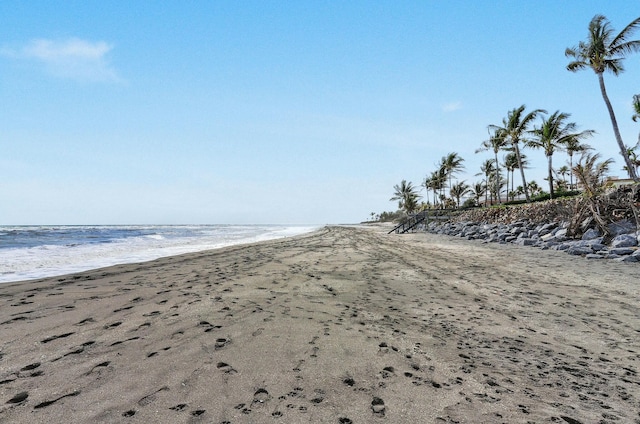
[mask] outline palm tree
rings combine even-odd
[[[537,195],[541,193],[543,191],[542,190],[535,180],[533,180],[528,183],[528,185],[527,190],[533,195]]]
[[[632,117],[632,121],[637,122],[639,118],[640,120],[640,94],[637,94],[633,96],[633,101],[632,103],[634,111],[634,115]],[[639,133],[637,146],[638,145],[640,145],[640,133]]]
[[[570,138],[565,141],[564,148],[569,157],[570,181],[570,189],[573,189],[574,185],[573,180],[573,157],[574,153],[587,151],[588,150],[592,150],[590,146],[586,144],[581,144],[579,139]]]
[[[491,193],[492,199],[498,199],[498,193],[502,191],[503,187],[505,187],[505,181],[501,172],[497,174],[493,173],[491,174],[487,183],[488,189]]]
[[[587,204],[598,226],[605,235],[609,235],[610,231],[606,223],[601,216],[597,201],[597,197],[605,192],[606,186],[605,178],[613,159],[608,159],[602,162],[597,162],[600,158],[600,154],[593,154],[585,152],[573,170],[584,189],[583,193],[587,200]],[[575,216],[580,217],[581,213]]]
[[[433,191],[433,203],[435,207],[437,204],[437,198],[439,193],[442,193],[446,179],[443,168],[433,171],[429,177],[427,177],[424,183],[425,187]]]
[[[489,126],[494,130],[503,132],[505,138],[516,154],[521,175],[523,183],[523,187],[525,187],[525,195],[527,202],[531,202],[522,164],[522,160],[519,145],[521,141],[526,142],[525,134],[527,133],[529,127],[535,118],[541,113],[547,113],[542,109],[536,109],[523,116],[526,106],[523,105],[508,112],[507,117],[503,119],[502,127],[494,125]]]
[[[543,118],[540,128],[536,127],[532,132],[536,138],[528,142],[529,147],[538,148],[543,150],[548,162],[548,172],[549,190],[550,198],[554,198],[553,172],[552,157],[556,149],[562,148],[567,139],[577,140],[591,136],[594,132],[591,130],[586,130],[579,133],[575,132],[577,125],[572,122],[565,122],[569,119],[570,114],[557,111],[547,118]]]
[[[417,201],[420,197],[411,182],[407,182],[406,180],[402,180],[401,184],[397,185],[394,185],[394,196],[390,199],[391,201],[398,200],[398,205],[399,209],[402,209],[408,214],[412,213],[418,206]]]
[[[486,159],[480,167],[481,173],[475,175],[482,175],[485,177],[484,182],[485,180],[485,187],[488,187],[488,183],[491,175],[495,172],[494,159]],[[487,195],[490,190],[485,190],[485,205],[487,202]],[[493,195],[491,192],[491,201],[493,204]]]
[[[432,172],[431,176],[426,177],[423,183],[424,188],[425,187],[427,194],[427,200],[428,198],[428,194],[429,190],[433,190],[433,205],[436,206],[436,198],[437,190],[439,190],[438,182],[437,178],[437,174],[436,172]]]
[[[507,190],[509,190],[509,180],[511,183],[511,187],[510,191],[512,194],[512,201],[515,194],[514,187],[514,175],[515,169],[519,169],[518,161],[515,152],[509,152],[503,159],[504,166],[507,171]],[[526,168],[528,161],[525,154],[521,154],[521,159],[522,165]],[[511,178],[509,178],[509,173],[511,173]]]
[[[590,198],[594,198],[603,193],[605,188],[604,184],[606,175],[608,172],[613,161],[611,158],[601,162],[597,162],[600,158],[600,154],[583,153],[583,154],[579,162],[574,168],[576,175],[584,187],[586,196]]]
[[[464,159],[459,156],[458,153],[453,152],[442,158],[441,165],[445,172],[449,180],[449,187],[452,188],[452,175],[458,173],[464,169],[464,164],[463,166]]]
[[[563,185],[564,185],[564,189],[566,190],[567,183],[566,176],[567,175],[570,173],[570,170],[568,166],[564,165],[556,170],[557,174],[561,176]]]
[[[622,63],[626,55],[630,53],[640,51],[640,40],[628,40],[634,30],[640,26],[640,17],[634,20],[618,34],[614,36],[613,29],[604,15],[597,15],[590,21],[587,41],[582,41],[575,47],[566,49],[565,56],[575,59],[566,66],[568,70],[574,72],[590,67],[597,75],[600,87],[601,93],[609,113],[617,143],[627,167],[629,175],[634,181],[639,181],[634,168],[631,164],[621,137],[615,115],[605,87],[603,75],[605,71],[610,71],[616,76],[625,70]]]
[[[470,193],[473,197],[476,205],[480,205],[480,199],[484,196],[486,195],[486,185],[481,182],[477,183],[476,182],[472,188],[471,186],[471,190]]]
[[[498,175],[499,171],[498,152],[506,148],[507,144],[504,131],[496,130],[494,129],[492,135],[491,132],[492,128],[488,128],[489,134],[489,139],[482,142],[481,147],[474,152],[478,153],[482,151],[491,150],[494,152],[495,160],[495,182],[499,181]],[[501,203],[501,200],[499,190],[496,190],[498,203]]]
[[[458,208],[460,207],[460,199],[470,191],[470,186],[463,181],[462,182],[458,182],[451,187],[450,191],[450,195],[454,198],[456,199],[456,203]]]
[[[640,94],[637,94],[633,96],[633,100],[632,104],[634,109],[634,114],[632,117],[632,121],[637,122],[639,118],[640,120]]]
[[[636,172],[637,173],[638,168],[640,165],[640,158],[637,153],[636,150],[640,144],[640,143],[633,147],[626,147],[627,154],[629,158],[631,164]]]

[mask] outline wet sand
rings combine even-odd
[[[590,261],[555,252],[510,245],[485,244],[429,234],[387,235],[382,228],[328,227],[310,235],[167,258],[140,264],[124,265],[32,282],[0,285],[0,422],[17,423],[428,423],[640,423],[640,266],[609,261]]]

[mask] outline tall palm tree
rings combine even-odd
[[[528,146],[541,149],[543,150],[548,162],[548,177],[550,198],[554,198],[553,171],[552,158],[556,149],[561,149],[567,140],[579,140],[590,136],[595,132],[591,130],[587,130],[580,132],[575,132],[578,126],[573,122],[565,122],[569,119],[570,114],[557,111],[547,118],[543,118],[540,127],[536,127],[532,132],[536,137],[528,142]]]
[[[507,143],[504,131],[497,130],[493,129],[493,135],[492,132],[492,128],[488,128],[489,134],[489,139],[482,142],[481,147],[474,152],[478,153],[482,151],[491,150],[494,152],[495,164],[495,171],[496,175],[494,179],[496,182],[499,181],[498,175],[499,173],[499,168],[498,155],[499,151],[504,149],[507,147]],[[501,203],[500,193],[499,190],[496,190],[498,203]]]
[[[516,155],[523,183],[523,187],[525,187],[525,195],[527,202],[531,202],[522,164],[522,159],[520,149],[520,142],[527,142],[526,135],[531,124],[540,113],[547,113],[542,109],[536,109],[524,115],[526,106],[522,105],[508,112],[507,117],[503,119],[502,127],[495,125],[491,125],[490,128],[503,133],[506,140],[513,149]]]
[[[463,181],[455,184],[450,188],[450,193],[452,197],[456,199],[456,203],[458,208],[460,207],[460,199],[470,191],[470,186]]]
[[[629,176],[635,181],[639,181],[634,168],[631,164],[621,137],[615,115],[605,87],[603,75],[605,71],[610,71],[616,76],[625,70],[622,63],[627,54],[640,51],[640,40],[629,40],[634,30],[640,26],[640,18],[635,19],[618,34],[614,36],[614,31],[609,22],[603,15],[595,15],[589,23],[589,32],[587,41],[582,41],[575,47],[566,49],[565,56],[575,59],[566,66],[568,70],[574,72],[590,67],[597,75],[602,96],[608,110],[612,124],[615,137],[622,156],[627,166]]]
[[[573,176],[574,176],[573,169],[573,155],[578,152],[584,152],[591,149],[590,145],[585,144],[581,144],[579,139],[570,138],[565,141],[564,148],[569,157],[570,181],[569,189],[573,189],[574,185]]]
[[[414,212],[418,205],[417,201],[420,197],[417,192],[416,186],[415,188],[412,183],[405,180],[403,180],[400,184],[394,185],[394,196],[390,199],[391,201],[398,200],[398,207],[403,210],[408,214]]]

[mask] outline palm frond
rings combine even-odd
[[[616,50],[621,49],[621,53],[627,53],[639,50],[627,50],[629,44],[637,43],[637,41],[627,41],[628,39],[636,29],[640,27],[640,17],[635,19],[624,28],[611,42],[611,47],[612,53],[616,53]]]

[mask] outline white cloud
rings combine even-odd
[[[117,82],[122,81],[113,67],[108,63],[107,56],[114,46],[103,41],[93,42],[76,38],[61,40],[35,39],[18,49],[4,49],[0,51],[4,56],[33,60],[43,64],[50,73],[56,77],[67,78],[85,81],[104,82]]]
[[[460,102],[451,102],[444,105],[443,104],[442,110],[445,112],[451,112],[456,111],[462,109],[462,103]]]

